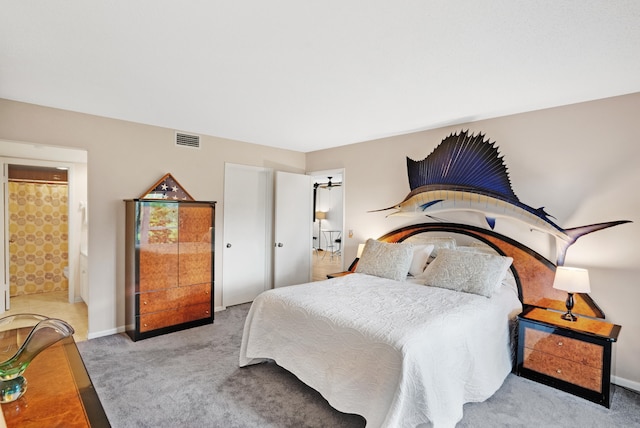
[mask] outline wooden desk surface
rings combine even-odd
[[[90,427],[110,427],[107,417],[90,380],[73,338],[68,337],[44,350],[31,363],[23,375],[28,381],[26,393],[19,399],[10,403],[2,404],[3,414],[8,428],[49,427],[81,428]]]

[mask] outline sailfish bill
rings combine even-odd
[[[522,203],[512,190],[508,172],[495,144],[485,140],[483,134],[469,135],[466,130],[456,134],[452,134],[444,139],[427,158],[417,162],[407,157],[407,167],[411,191],[403,201],[393,206],[372,212],[396,209],[391,215],[429,215],[436,212],[447,211],[470,211],[482,213],[491,229],[495,228],[496,218],[505,217],[516,219],[526,224],[531,228],[553,235],[557,242],[557,264],[562,266],[568,248],[580,237],[592,232],[629,222],[622,220],[564,229],[551,220],[549,214],[545,212],[544,207],[534,208]]]

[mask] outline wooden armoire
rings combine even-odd
[[[215,201],[134,199],[126,201],[126,219],[125,314],[126,332],[134,341],[201,325],[213,323],[214,255],[214,245]]]

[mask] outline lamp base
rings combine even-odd
[[[575,293],[569,292],[568,291],[568,296],[565,303],[566,303],[567,312],[561,316],[561,318],[567,321],[571,321],[573,322],[577,320],[576,316],[572,314],[572,310],[574,305],[574,299],[573,294]]]

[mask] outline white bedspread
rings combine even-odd
[[[333,407],[343,412],[363,415],[369,427],[413,427],[430,422],[437,427],[454,426],[462,417],[463,403],[486,400],[498,389],[511,369],[510,331],[508,321],[523,309],[513,289],[505,286],[490,299],[481,296],[403,282],[399,282],[361,274],[352,274],[340,278],[276,289],[262,293],[253,303],[246,320],[241,347],[240,367],[271,359],[297,376],[300,380],[320,392]]]

